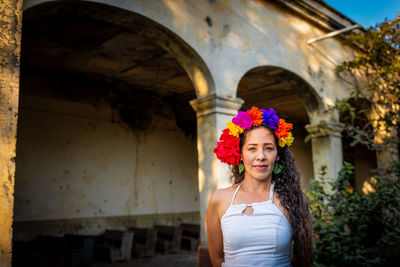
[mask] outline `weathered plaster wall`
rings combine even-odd
[[[13,213],[13,205],[15,159],[16,131],[18,112],[19,75],[21,29],[22,1],[16,0],[1,0],[0,3],[0,266],[11,266],[11,260],[12,221]]]
[[[21,96],[19,127],[17,149],[16,191],[15,198],[15,222],[24,221],[85,218],[147,214],[198,212],[197,157],[196,143],[194,139],[185,136],[176,126],[174,121],[163,118],[157,118],[155,125],[147,132],[134,131],[125,125],[111,122],[111,110],[107,108],[96,108],[86,104],[25,94]]]

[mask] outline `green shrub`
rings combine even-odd
[[[349,180],[353,174],[353,165],[345,162],[336,181],[327,183],[325,177],[325,168],[321,168],[321,178],[310,181],[310,190],[307,194],[312,217],[314,237],[314,266],[399,266],[400,249],[400,163],[396,162],[392,169],[376,171],[375,176],[369,181],[372,186],[374,192],[366,194],[356,192],[350,187]]]

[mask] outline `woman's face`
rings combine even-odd
[[[263,180],[267,178],[272,178],[272,173],[274,166],[275,161],[279,159],[277,155],[277,148],[275,142],[273,133],[268,129],[264,127],[260,127],[249,131],[246,136],[244,144],[242,148],[241,159],[243,162],[245,169],[245,178],[251,178],[259,180]]]

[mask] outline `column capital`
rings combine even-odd
[[[306,129],[311,136],[312,138],[317,137],[321,137],[332,136],[341,138],[342,137],[341,132],[342,132],[344,128],[344,124],[340,122],[337,122],[333,121],[327,122],[323,120],[322,120],[317,124],[309,124],[305,126]]]
[[[236,98],[217,95],[213,94],[214,95],[210,95],[192,100],[191,99],[190,104],[195,111],[196,111],[197,117],[201,117],[215,113],[223,114],[233,116],[235,116],[240,108],[245,101],[240,98]]]

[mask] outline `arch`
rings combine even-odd
[[[104,17],[100,17],[102,16],[98,14],[95,15],[97,16],[90,16],[97,10],[91,10],[91,8],[94,9],[96,8],[91,7],[92,3],[84,3],[83,1],[78,3],[79,4],[87,4],[89,10],[85,10],[85,12],[78,12],[79,14],[77,15],[76,12],[72,12],[74,11],[73,5],[70,5],[67,3],[59,1],[60,2],[51,2],[45,3],[41,5],[35,6],[30,9],[28,9],[24,15],[24,18],[29,20],[28,21],[26,24],[26,26],[30,25],[29,24],[29,22],[34,21],[34,23],[36,19],[41,19],[37,17],[41,15],[48,16],[57,17],[61,17],[61,20],[68,22],[66,23],[68,26],[69,21],[65,19],[67,18],[71,18],[73,19],[80,18],[77,16],[87,17],[100,25],[100,27],[104,25],[105,24],[112,24],[108,22],[110,21],[106,21],[106,23],[100,23],[98,22],[100,22],[104,21]],[[178,146],[174,146],[173,143],[174,138],[176,137],[177,145],[181,145],[182,147],[182,149],[190,148],[188,153],[182,153],[182,155],[185,155],[185,160],[190,163],[185,165],[188,166],[190,166],[191,169],[187,172],[189,175],[181,176],[185,178],[185,181],[189,181],[191,180],[197,182],[194,178],[195,178],[195,173],[197,165],[196,166],[197,160],[198,159],[194,156],[197,156],[196,151],[196,144],[193,139],[190,139],[187,135],[186,138],[182,135],[183,136],[175,135],[175,136],[171,134],[173,133],[171,130],[170,134],[172,135],[167,135],[161,136],[164,138],[161,143],[163,144],[161,145],[155,145],[156,148],[158,148],[166,144],[176,148]],[[121,130],[121,132],[118,132],[116,136],[122,136],[126,139],[123,141],[129,141],[122,144],[129,150],[131,150],[132,147],[134,151],[136,148],[136,150],[133,154],[136,152],[136,156],[137,157],[133,156],[134,159],[140,158],[137,155],[143,151],[145,151],[142,153],[148,153],[148,151],[153,151],[156,149],[143,149],[143,146],[146,145],[152,145],[156,143],[156,142],[149,141],[151,142],[144,142],[145,138],[151,138],[153,140],[160,140],[159,135],[156,135],[160,133],[156,131],[151,131],[149,134],[141,132],[139,133],[132,134],[131,131],[126,131],[122,128],[124,127],[119,127],[119,130]],[[68,75],[60,76],[57,76],[58,79],[60,77],[60,80],[56,83],[59,85],[61,85],[66,80],[69,82],[66,87],[75,86],[77,86],[73,88],[79,89],[76,91],[79,91],[90,83],[91,83],[91,86],[96,89],[101,93],[102,89],[97,82],[96,78],[103,78],[104,76],[103,77],[95,76],[91,76],[86,80],[84,80],[82,76],[86,76],[84,75],[89,73],[82,73],[84,74],[79,76],[78,75],[81,73],[69,72],[67,73],[70,74],[77,75],[78,77],[73,77],[72,75],[67,77],[67,79],[64,77]],[[133,91],[138,91],[140,90],[131,90],[134,89],[138,89],[135,87],[129,87],[129,85],[133,85],[132,84],[128,84],[127,89],[129,90],[127,90],[131,96],[133,95],[133,97],[131,98],[126,98],[126,103],[127,101],[130,105],[133,101],[134,105],[138,103],[134,101],[134,98],[141,100],[145,98],[151,98],[150,101],[148,102],[150,102],[152,106],[156,106],[159,102],[156,102],[159,100],[158,96],[154,96],[154,95],[149,93],[150,94],[140,95],[143,92],[138,92],[138,94],[132,94],[135,92]],[[138,199],[140,199],[137,194],[138,194],[138,190],[137,190],[133,193],[135,194],[128,194],[130,195],[128,201],[126,201],[126,205],[120,205],[118,206],[122,208],[119,209],[124,211],[122,212],[125,212],[125,214],[119,211],[120,213],[121,214],[130,216],[133,208],[137,206],[139,202],[138,203]],[[125,166],[132,166],[131,171],[134,170],[134,171],[133,175],[131,172],[130,177],[141,177],[145,176],[140,173],[143,169],[149,168],[148,166],[140,167],[136,167],[140,165],[138,160],[130,161],[132,162],[128,162],[128,164],[122,164]],[[22,77],[24,77],[24,75],[31,74],[33,73],[34,75],[33,76],[42,71],[40,68],[34,69],[36,68],[31,68],[28,70],[34,70],[34,72],[30,72],[26,71],[27,67],[25,66],[30,65],[28,64],[33,62],[25,59],[24,64],[22,64]],[[30,34],[33,36],[35,36],[35,32],[36,33],[41,30],[40,27],[36,26],[38,24],[32,24],[30,28],[28,27],[25,27],[26,32],[22,34],[24,41],[21,43],[25,44],[23,43],[27,44],[28,39],[29,40],[26,33],[29,32],[29,29],[39,29]],[[76,111],[75,115],[80,115],[81,110],[78,108],[75,109],[77,110],[73,110],[73,106],[69,105],[62,107],[62,105],[59,105],[61,110],[61,108],[69,112],[70,110],[74,112],[71,113],[74,113]],[[86,213],[85,217],[89,218],[94,214],[88,214],[88,213],[92,208],[84,210],[84,209],[79,208],[76,212],[77,214],[79,213],[81,217],[83,213]],[[49,102],[43,104],[43,107],[44,109],[51,105],[57,106],[58,105],[53,103],[60,103],[58,102],[54,102],[54,99],[49,99]],[[114,115],[111,115],[111,119],[110,121],[108,115],[102,117],[104,120],[104,118],[108,120],[107,125],[116,125],[113,117],[112,116]],[[68,34],[68,31],[62,31],[60,28],[58,23],[54,23],[54,27],[51,29],[55,28],[55,29],[60,31],[60,35],[63,35]],[[156,205],[152,206],[154,207],[150,207],[154,210],[155,214],[159,212],[160,210],[164,209],[165,212],[166,208],[165,207],[161,207],[161,208]],[[172,100],[163,98],[162,100],[165,100],[165,102],[174,103],[173,101],[176,99],[175,95],[167,95],[167,97],[173,98]],[[186,54],[184,53],[180,50],[179,51],[183,53],[182,55],[186,57],[190,57],[190,53],[196,53],[189,49],[188,47],[187,49],[189,50],[185,50]],[[178,74],[182,74],[183,73],[186,77],[185,81],[190,85],[191,83],[189,79],[187,78],[188,74],[180,68],[181,72]],[[108,140],[104,142],[96,142],[96,143],[101,143],[105,144],[110,143],[113,141],[108,141],[110,136],[112,136],[111,134],[107,134],[107,137],[102,140]],[[191,84],[190,89],[190,99],[192,99],[194,98],[195,90],[193,90],[193,86]],[[138,26],[136,24],[136,27],[141,28],[141,25],[145,23],[147,23],[146,20],[147,19],[144,19],[139,16],[139,20],[141,24]],[[128,21],[129,18],[126,18],[126,21],[122,22],[118,25],[118,27],[113,27],[116,28],[123,28],[119,25],[125,25],[124,23],[128,24],[126,25],[130,24],[130,20]],[[23,117],[23,114],[21,117],[22,111],[19,116],[21,124],[21,121],[23,126],[25,121],[28,121],[24,118],[27,118],[27,116]],[[164,185],[164,189],[168,186],[170,186],[172,189],[172,179],[170,183],[168,183],[167,179],[164,179],[163,182],[167,184]],[[98,111],[100,110],[95,110],[94,111],[95,107],[87,107],[90,105],[85,105],[85,106],[94,112],[91,114],[98,114]],[[164,38],[170,38],[166,41],[172,42],[175,40],[171,40],[170,36],[169,35],[168,30],[164,29],[165,33],[166,31],[165,35],[168,35],[168,36]],[[92,126],[94,125],[95,127],[84,127],[79,129],[87,128],[90,132],[91,130],[88,129],[96,129],[94,128],[100,129],[96,124],[92,124]],[[56,36],[51,34],[55,32],[53,31],[48,31],[46,36],[48,36],[50,38],[56,38],[54,37]],[[74,84],[74,80],[75,82],[77,79],[77,78],[81,79],[82,84],[83,86]],[[139,32],[144,31],[142,28],[141,31],[134,31],[132,30],[135,34],[133,34],[137,39],[141,39],[139,35],[135,33]],[[98,210],[99,211],[95,211],[95,216],[100,215],[102,212],[104,215],[105,210],[103,208],[102,211]],[[48,66],[49,64],[49,60],[48,62],[45,58],[41,58],[40,61],[43,61],[43,65],[47,64]],[[83,47],[84,53],[85,53],[92,48],[88,49],[84,47],[86,46],[84,45],[80,47],[76,49],[78,50],[82,48],[81,47]],[[46,127],[48,127],[47,129],[52,128],[47,126],[49,125],[56,125],[56,123],[49,123],[49,119],[48,122],[45,122]],[[194,112],[192,117],[191,115],[193,114],[183,114],[186,115],[190,115],[194,123],[196,118]],[[78,31],[72,33],[75,35],[77,33],[78,38],[80,35],[79,36],[80,29],[78,28],[73,28],[77,30]],[[110,10],[108,6],[107,5],[108,12],[106,13],[113,13],[114,8],[112,6],[111,8],[111,12]],[[26,133],[31,131],[27,131],[26,128],[24,130],[22,126],[20,133]],[[57,130],[56,133],[67,133],[70,131],[65,130],[63,131]],[[193,112],[189,104],[189,101],[185,101],[186,106]],[[162,160],[162,158],[159,159],[154,161],[158,162],[162,162],[164,163],[168,161],[166,160]],[[194,184],[189,187],[196,191],[197,187],[195,186],[196,184],[195,182]],[[171,113],[175,113],[177,111],[173,109],[168,109],[167,111]],[[28,219],[26,220],[38,219],[43,219],[43,217],[41,218],[40,217],[35,219],[36,218],[30,217],[32,218],[26,218],[23,220]],[[64,220],[61,216],[60,217],[52,218],[53,219],[60,219],[60,226],[63,219]],[[74,24],[79,26],[79,23],[82,21],[79,19],[73,23],[76,23]],[[176,121],[177,127],[182,129],[179,125],[181,121],[177,120]],[[149,190],[151,190],[156,187],[155,186],[147,187],[143,186]],[[81,9],[86,9],[80,5],[78,6],[81,7],[76,9],[77,11],[81,11]],[[110,77],[110,84],[111,84],[116,80],[112,78],[114,77]],[[174,160],[178,158],[176,157],[169,157],[168,159],[173,161]],[[166,51],[162,51],[162,54],[168,56],[168,58],[172,58],[167,54],[169,53],[163,53]],[[163,205],[166,203],[168,203],[168,201],[160,201],[157,203],[162,203]],[[66,60],[65,59],[65,55],[64,57],[58,56],[61,60],[68,61]],[[193,201],[197,201],[197,197],[196,197],[198,192],[195,192],[195,197]],[[36,102],[33,104],[37,105],[35,104],[41,101],[35,101],[31,99],[31,103]],[[104,89],[109,89],[110,87],[106,84],[105,86],[104,84]],[[182,43],[176,45],[179,49],[183,49],[182,48],[178,46],[182,46]],[[87,136],[89,135],[83,134],[77,134],[77,136]],[[52,144],[57,145],[58,145],[59,140],[57,140]],[[103,14],[106,16],[105,11],[104,13],[102,9],[100,13],[100,10],[99,13]],[[33,87],[35,83],[25,83],[32,85],[31,89]],[[76,107],[80,103],[74,103],[72,104]],[[156,32],[154,31],[159,30],[158,28],[152,32],[152,34],[156,34]],[[177,65],[179,65],[179,63],[175,62],[178,60],[174,60],[174,64]],[[127,29],[126,27],[122,29],[125,31],[129,31],[131,29],[125,30]],[[147,196],[151,198],[153,196],[150,194],[146,194]],[[188,203],[188,201],[180,201],[180,203]],[[63,112],[62,112],[54,112],[52,113],[63,114]],[[26,54],[29,54],[29,49],[26,49]],[[37,54],[32,54],[32,57],[37,57]],[[156,153],[159,155],[156,155],[162,157],[162,153]],[[157,176],[156,175],[152,176],[155,177],[154,179],[161,176],[162,175]],[[151,165],[149,164],[153,164],[149,162],[151,161],[147,161],[146,164]],[[183,168],[173,168],[176,170],[180,170]],[[145,114],[147,113],[142,110],[139,111],[142,111],[140,112]],[[125,159],[129,159],[131,157],[122,157]],[[180,195],[178,194],[173,194],[174,197]],[[92,38],[92,35],[89,35],[88,39]],[[82,161],[82,165],[85,164],[86,164],[85,161]],[[183,190],[180,192],[188,192],[187,190]],[[74,96],[72,95],[72,99],[75,100],[76,100]],[[179,38],[175,36],[172,34],[171,34],[174,38]],[[158,39],[158,41],[162,41],[164,39],[160,38],[162,39]],[[176,181],[174,180],[173,180],[173,184],[179,184],[174,182]],[[85,43],[86,39],[85,39],[81,42],[84,43]],[[110,217],[111,217],[116,214],[112,213]],[[49,87],[49,88],[54,85],[52,84],[50,84]],[[103,132],[103,136],[105,136],[106,134],[104,134],[104,130],[102,130]],[[44,132],[48,132],[53,133],[50,131],[41,131]],[[87,143],[90,143],[91,141],[92,140],[88,140]],[[118,147],[117,143],[114,143],[116,147]],[[124,82],[123,86],[126,86],[127,84],[125,83]],[[80,128],[78,127],[68,127],[71,128]],[[98,145],[96,144],[95,146],[91,146],[94,147],[98,147]],[[188,176],[192,177],[190,178],[192,179],[187,179]],[[129,113],[131,112],[128,112],[127,116],[131,115]],[[56,138],[49,138],[47,139],[52,139],[54,140]],[[132,139],[125,138],[127,137],[126,135]],[[73,187],[72,183],[70,188],[73,188],[74,186]],[[101,8],[105,9],[105,5]],[[161,47],[159,50],[155,50],[157,51],[162,50]],[[60,66],[61,73],[63,71]],[[168,68],[168,71],[172,70],[170,69],[172,68]],[[36,87],[43,87],[39,86],[44,84],[40,84],[40,85]],[[86,103],[82,103],[85,104],[89,104],[84,101],[82,101]],[[86,174],[86,170],[82,171]],[[74,172],[68,171],[68,173],[72,173]],[[167,177],[168,174],[164,176],[161,177]],[[68,229],[64,229],[64,231],[68,231]],[[103,31],[101,31],[100,34],[103,34]],[[49,50],[51,50],[52,46],[51,45]],[[162,123],[163,123],[167,120],[163,120]],[[109,14],[113,16],[116,14]],[[184,42],[181,40],[179,40],[179,42]],[[76,98],[78,98],[82,95],[78,95],[78,97]],[[182,103],[179,103],[176,105],[180,105]],[[184,125],[185,123],[187,127],[187,122],[186,124],[184,120]],[[69,145],[72,143],[68,141]],[[111,179],[107,180],[105,181],[111,181]],[[22,189],[21,191],[17,191],[23,193]],[[148,201],[145,203],[149,203],[151,201]],[[57,210],[54,212],[56,213],[59,211]],[[83,29],[84,27],[83,28],[81,23],[80,25]],[[53,66],[55,66],[50,64],[50,69],[52,65]],[[108,80],[105,80],[103,81],[108,82]],[[76,101],[69,101],[72,102],[78,102]],[[21,120],[22,117],[24,119],[26,120]],[[67,124],[68,122],[68,120],[64,120],[66,121]],[[71,198],[67,198],[69,199],[73,199],[72,196]],[[85,15],[85,13],[88,13],[88,15]],[[48,20],[51,21],[52,22],[55,20]],[[33,63],[31,66],[35,66]],[[122,98],[118,98],[119,101]],[[23,105],[20,105],[20,107],[23,107]],[[23,138],[22,138],[18,140],[23,140]],[[123,140],[123,138],[120,138],[120,140]],[[185,141],[187,142],[185,147]],[[29,150],[29,147],[28,146],[24,146],[27,147]],[[112,149],[109,149],[109,151],[112,151]],[[23,164],[20,164],[20,166],[23,166]],[[179,175],[173,175],[176,177]],[[130,187],[124,187],[128,189]],[[140,190],[143,192],[146,190]],[[106,203],[101,205],[105,205],[106,207]],[[144,22],[140,20],[143,19],[144,21]],[[153,23],[154,22],[147,22],[149,23]],[[39,116],[36,116],[36,120],[38,117]],[[25,125],[28,125],[29,128],[29,125],[27,124],[25,123]],[[192,161],[193,165],[190,164]],[[140,211],[137,213],[142,212],[144,211]],[[44,40],[45,42],[49,40]],[[70,46],[69,46],[66,48],[70,48]],[[74,48],[73,48],[70,50],[74,50]],[[163,132],[168,132],[167,130]],[[132,156],[132,154],[130,154],[128,155]],[[188,157],[189,153],[191,155]],[[136,184],[134,186],[136,189]],[[98,5],[97,8],[100,8]],[[68,45],[71,45],[69,42]],[[55,51],[57,48],[57,46],[54,47],[56,47]],[[111,52],[110,55],[113,55]],[[65,121],[63,120],[58,120],[61,121]],[[148,173],[147,171],[143,171],[143,172],[147,172]],[[57,55],[54,57],[57,57],[58,53]],[[74,67],[77,65],[73,65]],[[88,115],[87,117],[90,119]],[[122,154],[118,154],[116,155],[120,155]],[[165,167],[163,170],[165,171]],[[20,181],[23,179],[19,179]],[[37,183],[38,184],[36,180],[35,183]],[[193,218],[197,218],[195,217],[193,216]],[[74,231],[76,230],[72,230],[70,231]],[[39,38],[36,39],[40,39],[40,36]],[[158,44],[154,45],[157,46]],[[41,48],[43,47],[38,46]],[[161,96],[164,97],[165,95]],[[154,100],[153,97],[152,99],[153,95],[154,97]],[[75,8],[77,7],[75,6],[74,6]],[[160,28],[162,28],[161,25]],[[85,30],[84,33],[86,33]],[[37,34],[36,37],[38,37]],[[61,44],[66,44],[64,43],[63,43]],[[186,44],[184,43],[183,43],[184,45]],[[23,48],[25,47],[23,46],[22,46]],[[151,49],[150,54],[152,50]],[[156,55],[156,54],[157,53],[153,54]],[[27,57],[24,58],[27,59]],[[94,81],[94,83],[91,82]],[[112,87],[110,88],[115,88],[113,87]],[[43,93],[48,93],[46,92],[45,92]],[[42,98],[41,98],[39,99],[44,99]],[[152,104],[155,103],[157,103],[156,104]],[[84,110],[83,110],[84,112],[86,111]],[[194,125],[196,125],[195,122]],[[142,124],[139,125],[142,126]],[[164,125],[163,125],[161,126],[166,126]],[[98,131],[101,132],[101,130]],[[20,144],[22,143],[20,142],[19,142]],[[45,155],[48,156],[48,154]],[[45,163],[43,164],[48,164],[46,163]],[[154,165],[151,166],[154,167]],[[109,168],[107,169],[112,169],[110,168]],[[156,191],[155,191],[153,192],[158,192]],[[127,194],[126,194],[124,195],[129,195]],[[71,207],[71,206],[72,205],[68,206]],[[171,211],[170,209],[171,213],[173,210]],[[70,216],[70,215],[71,214],[67,215]],[[100,107],[101,109],[101,104]],[[169,105],[168,108],[170,107]],[[172,127],[174,127],[177,128],[174,126]],[[182,138],[177,138],[180,137]],[[149,157],[148,155],[147,158]],[[133,146],[132,144],[133,142]],[[197,205],[196,208],[197,209]],[[197,214],[197,210],[196,211]]]
[[[214,80],[208,67],[204,61],[196,51],[184,40],[170,29],[158,23],[150,18],[130,10],[124,9],[107,4],[93,1],[50,1],[44,0],[42,1],[32,1],[24,4],[24,18],[39,17],[43,15],[67,15],[82,16],[114,24],[121,27],[128,29],[132,32],[148,39],[158,45],[170,54],[183,68],[192,82],[196,92],[197,97],[202,97],[216,93]]]
[[[252,75],[261,77],[264,76],[264,83],[266,79],[270,81],[266,84],[254,84],[252,88],[249,88],[246,90],[274,88],[277,89],[284,87],[286,87],[291,90],[299,96],[307,112],[309,119],[314,112],[321,110],[324,106],[323,101],[314,88],[301,77],[297,74],[291,71],[284,68],[277,66],[268,65],[264,66],[259,66],[252,68],[245,73],[240,79],[238,83],[237,90],[237,96],[240,97],[243,92],[239,92],[245,87],[240,88],[246,76],[248,77]]]
[[[344,161],[349,162],[354,166],[353,175],[350,179],[350,185],[359,192],[367,192],[368,184],[368,179],[374,175],[370,170],[378,167],[379,152],[371,144],[360,142],[349,135],[347,131],[342,132],[343,140],[343,157]],[[371,120],[371,104],[366,98],[360,97],[358,98],[350,97],[346,100],[353,106],[357,106],[357,110],[365,110],[368,112],[359,114],[354,119],[348,111],[340,114],[340,121],[346,125],[353,125],[361,128],[372,137],[376,132],[372,125],[374,125]]]

